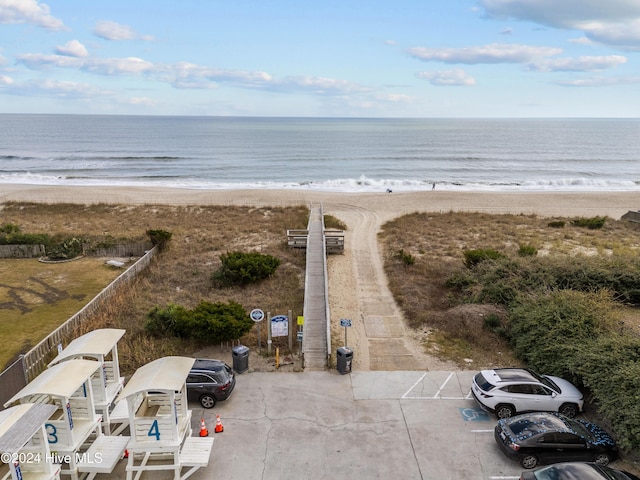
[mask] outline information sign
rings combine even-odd
[[[285,315],[279,315],[271,318],[271,331],[272,337],[277,337],[288,336],[288,317]]]

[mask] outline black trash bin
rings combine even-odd
[[[249,366],[249,350],[246,346],[238,345],[232,349],[233,370],[237,373],[240,374],[248,370]]]
[[[347,347],[341,347],[337,349],[337,369],[340,374],[344,374],[351,373],[352,368],[353,352],[354,351]]]

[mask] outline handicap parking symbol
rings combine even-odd
[[[464,421],[489,421],[490,419],[489,415],[481,409],[473,408],[459,408],[460,413]]]

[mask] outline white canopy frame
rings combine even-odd
[[[14,406],[0,412],[0,451],[5,457],[8,453],[12,457],[9,466],[9,473],[1,478],[16,480],[60,480],[60,467],[52,461],[52,456],[48,441],[44,441],[46,433],[44,424],[56,410],[56,405],[25,403]]]
[[[73,359],[93,359],[98,361],[102,367],[92,375],[92,386],[95,402],[96,412],[102,415],[104,433],[108,435],[112,433],[111,418],[110,414],[115,398],[122,389],[124,384],[124,378],[120,374],[120,370],[117,344],[127,331],[123,329],[97,329],[73,340],[49,365],[49,367]]]
[[[188,408],[186,385],[186,379],[196,359],[185,357],[163,357],[140,367],[134,374],[120,393],[117,400],[127,402],[131,437],[128,447],[127,480],[138,480],[144,471],[163,470],[173,470],[175,480],[185,479],[199,468],[207,465],[213,445],[213,438],[192,438],[191,412]],[[192,467],[185,474],[181,475],[182,467]]]
[[[68,456],[69,461],[62,464],[67,467],[59,473],[71,475],[72,480],[78,480],[76,456],[89,438],[96,438],[102,435],[100,414],[96,414],[93,395],[91,378],[100,367],[100,363],[93,360],[73,359],[48,368],[4,404],[5,408],[16,403],[24,404],[31,403],[52,405],[56,407],[45,422],[45,436],[50,448],[56,452],[60,458]]]

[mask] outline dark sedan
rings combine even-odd
[[[601,427],[589,422],[568,418],[556,413],[539,413],[525,414],[499,420],[494,432],[496,442],[506,456],[518,461],[525,469],[532,469],[540,463],[551,464],[561,462],[586,461],[595,463],[602,466],[617,458],[618,452],[615,440],[605,431]]]
[[[640,480],[640,478],[628,472],[613,469],[606,466],[601,466],[591,463],[568,462],[570,463],[561,463],[536,469],[535,471],[523,472],[519,480],[623,480]]]

